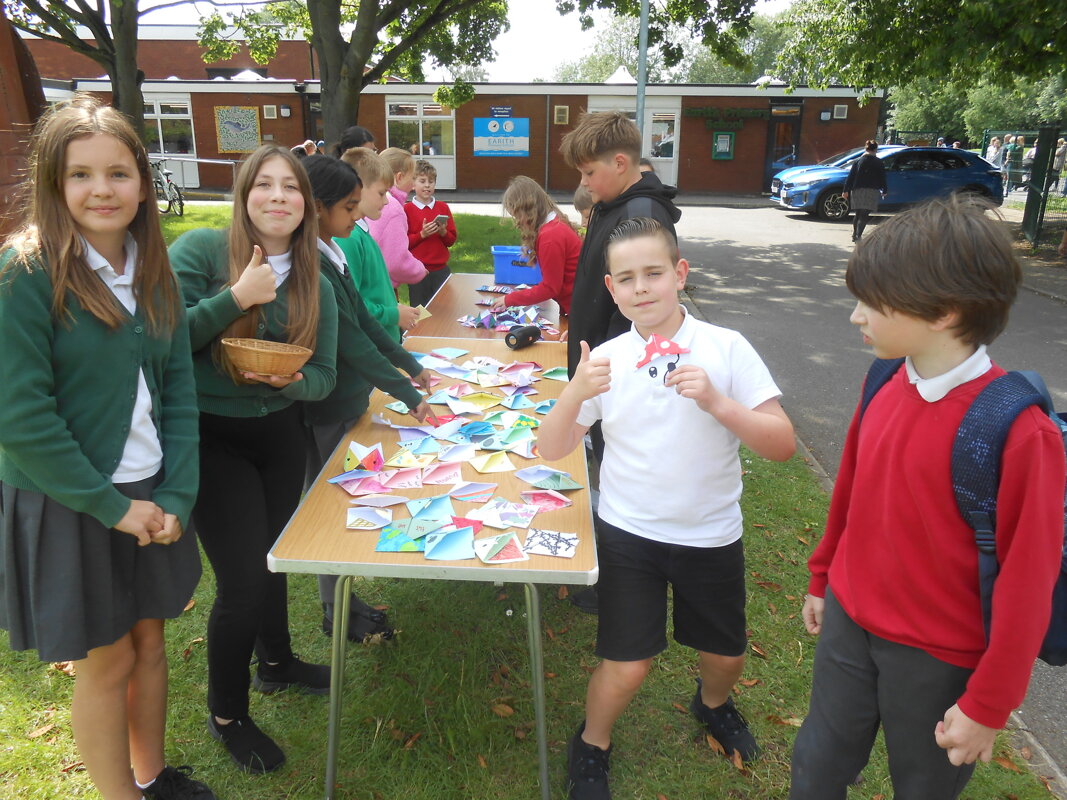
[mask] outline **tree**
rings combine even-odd
[[[217,11],[204,21],[198,34],[208,62],[235,54],[240,44],[224,37],[226,28],[233,27],[243,36],[255,61],[265,64],[275,54],[280,35],[305,35],[318,56],[321,79],[321,101],[326,140],[337,141],[345,128],[357,122],[361,90],[368,84],[384,81],[391,74],[417,81],[424,80],[423,65],[427,58],[442,66],[462,64],[472,68],[493,57],[492,43],[507,26],[507,0],[361,0],[355,3],[338,0],[309,0],[305,2],[274,2],[259,10],[238,12],[226,19]]]
[[[777,69],[776,60],[790,33],[787,15],[768,16],[757,14],[751,20],[751,31],[740,39],[739,47],[746,60],[740,64],[729,63],[706,46],[698,45],[689,50],[693,55],[686,57],[679,79],[687,83],[751,83],[761,76],[768,75],[785,80],[803,80],[793,70],[781,71]]]
[[[637,77],[639,53],[638,45],[639,23],[638,18],[617,16],[610,19],[607,26],[598,31],[590,53],[574,61],[561,63],[555,70],[554,80],[564,83],[602,83],[622,65],[633,76]],[[647,79],[649,83],[656,83],[667,79],[662,58],[657,50],[650,47],[646,55]]]
[[[969,0],[953,3],[936,0],[803,0],[791,9],[795,27],[793,36],[783,51],[783,60],[802,63],[815,83],[837,82],[856,87],[906,85],[918,77],[976,83],[984,77],[992,83],[1007,84],[1017,77],[1041,78],[1062,73],[1067,65],[1067,20],[1064,16],[1062,0]]]
[[[954,82],[920,78],[905,86],[892,89],[889,94],[893,106],[888,116],[891,128],[898,131],[931,131],[952,136],[962,135],[964,124],[961,113],[967,106],[967,86]]]
[[[4,11],[15,27],[44,39],[60,43],[100,64],[109,77],[112,87],[113,105],[129,117],[140,136],[144,134],[144,113],[141,86],[145,75],[137,66],[137,35],[139,15],[174,3],[169,3],[139,10],[135,0],[98,0],[94,6],[85,0],[69,2],[41,2],[37,0],[3,0]],[[79,39],[77,26],[87,27],[95,40],[94,44]]]

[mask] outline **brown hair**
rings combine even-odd
[[[644,217],[635,217],[624,220],[615,227],[609,235],[605,249],[605,268],[610,274],[610,252],[614,246],[623,242],[643,237],[660,238],[666,246],[672,265],[677,264],[680,259],[680,253],[675,235],[658,221],[652,218]]]
[[[229,271],[229,286],[233,286],[252,258],[254,245],[259,245],[265,251],[258,231],[248,216],[247,198],[263,164],[272,158],[282,158],[290,167],[296,177],[304,202],[303,218],[290,239],[292,261],[289,276],[289,295],[286,334],[289,343],[315,350],[319,317],[319,257],[317,241],[318,234],[316,208],[309,180],[300,160],[287,149],[274,144],[264,144],[248,156],[240,166],[234,184],[233,215],[228,235]],[[220,345],[222,337],[254,338],[262,311],[256,307],[229,325],[216,341],[214,354],[222,368],[237,382],[241,381],[240,375]]]
[[[156,333],[172,330],[180,318],[181,299],[175,276],[171,270],[159,222],[159,212],[153,196],[151,169],[145,149],[124,115],[88,94],[78,94],[69,102],[55,106],[37,122],[32,140],[21,225],[4,243],[16,253],[5,268],[35,269],[37,261],[50,274],[53,290],[52,315],[69,323],[71,316],[67,306],[69,292],[84,309],[113,330],[125,322],[127,316],[112,292],[86,265],[82,239],[65,200],[64,177],[68,144],[75,140],[98,135],[113,136],[132,153],[145,196],[127,230],[137,244],[138,262],[134,271],[133,290],[150,330]]]
[[[415,172],[416,176],[424,175],[436,182],[437,176],[437,171],[433,164],[424,160],[420,159],[416,161],[415,168]]]
[[[888,309],[932,322],[953,311],[960,315],[954,331],[966,344],[990,344],[1004,329],[1021,281],[1021,268],[996,207],[986,200],[965,195],[932,200],[897,214],[860,241],[847,264],[846,283],[850,291],[862,302],[880,312]]]
[[[868,152],[873,153],[877,152],[879,144],[874,140],[866,140],[865,145],[865,150]]]
[[[567,165],[572,168],[610,157],[617,153],[623,153],[636,165],[640,157],[641,145],[641,134],[636,124],[624,113],[617,111],[589,113],[582,116],[575,128],[564,136],[561,143],[560,150]]]
[[[510,180],[502,199],[504,211],[513,217],[520,232],[521,244],[529,254],[528,263],[532,265],[536,258],[534,246],[539,228],[544,224],[546,218],[551,212],[555,212],[557,217],[577,233],[577,228],[559,208],[552,199],[536,181],[524,175],[517,175]]]
[[[410,151],[402,148],[390,147],[382,151],[380,155],[388,165],[393,177],[398,173],[407,174],[414,171],[415,161]],[[394,182],[391,176],[390,183]]]
[[[341,156],[341,160],[348,164],[357,172],[363,185],[368,188],[373,184],[379,182],[389,186],[393,185],[394,177],[387,162],[381,156],[366,148],[358,147],[349,149]]]

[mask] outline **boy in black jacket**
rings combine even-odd
[[[675,236],[674,224],[680,219],[681,211],[671,202],[677,192],[674,187],[664,186],[654,174],[640,172],[641,134],[635,123],[621,112],[599,112],[585,115],[573,131],[564,136],[560,149],[567,164],[579,170],[582,186],[588,189],[594,203],[576,273],[569,324],[568,345],[568,373],[572,377],[580,359],[580,341],[586,341],[591,349],[630,328],[630,322],[620,314],[605,285],[605,253],[608,236],[621,221],[637,217],[650,217],[657,220]],[[598,436],[593,435],[598,458],[602,449]]]

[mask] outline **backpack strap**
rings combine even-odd
[[[875,359],[868,371],[863,386],[859,414],[861,421],[863,415],[874,396],[896,373],[904,362],[903,358],[895,359]]]
[[[990,629],[993,585],[999,571],[995,538],[997,497],[1000,479],[1002,450],[1009,432],[1019,414],[1031,405],[1037,405],[1047,411],[1052,406],[1043,382],[1036,373],[1009,372],[989,383],[975,399],[961,421],[954,440],[951,458],[951,473],[957,505],[962,517],[974,531],[979,555],[979,573],[982,610],[987,641]],[[1033,377],[1039,382],[1044,394],[1032,381]]]

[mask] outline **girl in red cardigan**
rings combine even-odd
[[[504,210],[513,217],[520,232],[522,245],[530,254],[530,262],[539,264],[542,277],[540,283],[530,288],[513,292],[496,301],[491,310],[499,311],[508,306],[531,305],[552,299],[558,303],[563,314],[569,313],[576,269],[581,248],[581,240],[575,227],[544,190],[531,178],[522,175],[512,178],[504,194],[502,202]]]

